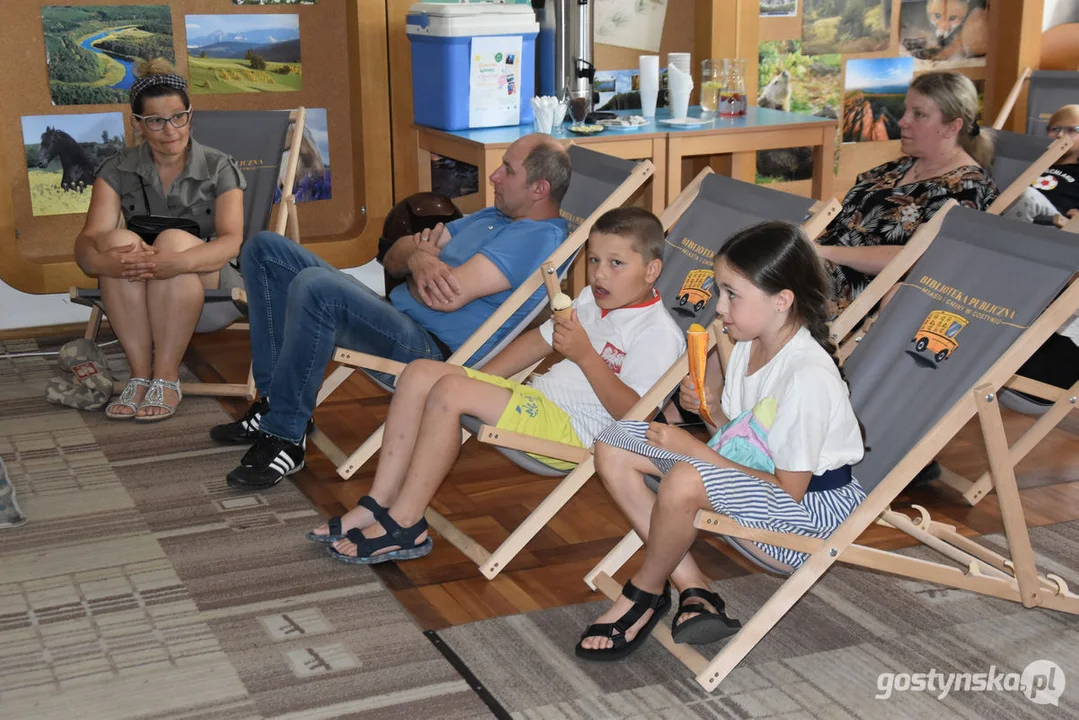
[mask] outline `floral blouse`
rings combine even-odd
[[[869,246],[876,245],[905,245],[918,227],[927,220],[949,199],[955,199],[962,205],[984,211],[999,194],[988,172],[979,166],[973,165],[958,168],[941,176],[907,184],[899,184],[916,160],[911,157],[904,157],[876,167],[860,175],[855,184],[844,199],[840,213],[818,240],[821,245]],[[833,296],[841,309],[864,290],[873,277],[847,267],[825,262],[831,278]]]

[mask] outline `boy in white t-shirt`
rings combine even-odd
[[[585,448],[590,447],[596,434],[624,415],[683,353],[686,339],[663,306],[653,286],[660,273],[665,239],[659,219],[641,208],[613,209],[599,218],[590,232],[586,253],[588,284],[573,304],[572,313],[556,314],[539,328],[523,334],[488,363],[483,372],[423,359],[409,364],[399,378],[386,422],[384,441],[372,489],[353,510],[306,535],[316,542],[332,543],[329,554],[343,562],[368,564],[421,557],[432,551],[423,514],[459,454],[461,415],[472,415],[499,428]],[[526,385],[506,379],[555,351],[566,358]],[[560,469],[571,469],[572,464],[537,456],[543,462]]]

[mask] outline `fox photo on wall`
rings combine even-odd
[[[915,57],[915,70],[978,66],[985,65],[985,56],[988,46],[988,20],[989,0],[902,0],[900,23],[900,54]]]

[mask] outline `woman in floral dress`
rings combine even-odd
[[[863,173],[845,198],[841,212],[819,240],[819,252],[831,275],[832,292],[840,310],[852,301],[904,246],[917,228],[937,211],[947,200],[953,199],[968,207],[985,210],[998,194],[987,169],[993,161],[994,141],[977,124],[978,99],[973,83],[963,75],[944,71],[918,75],[907,92],[905,112],[900,120],[902,157]]]

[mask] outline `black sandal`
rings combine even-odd
[[[420,558],[430,553],[434,543],[429,535],[422,543],[416,544],[418,536],[428,529],[428,524],[424,518],[411,527],[403,528],[391,517],[388,511],[382,514],[378,521],[386,532],[381,536],[374,538],[366,538],[360,529],[349,530],[345,536],[356,545],[356,556],[344,554],[331,545],[327,548],[330,555],[335,559],[345,563],[370,565],[385,562]],[[375,554],[379,551],[394,546],[399,546],[397,550]]]
[[[725,613],[725,603],[716,593],[700,588],[688,588],[679,594],[679,606],[672,622],[672,637],[677,643],[706,644],[725,639],[738,632],[742,626],[739,620],[728,617]],[[691,603],[686,606],[686,600],[696,598],[703,600],[715,608],[714,613],[701,603]],[[680,623],[679,618],[688,613],[697,613],[697,615]]]
[[[316,543],[331,544],[346,538],[346,534],[341,525],[342,516],[333,516],[327,522],[329,534],[317,534],[312,531],[305,532],[305,538]],[[383,515],[387,512],[387,508],[382,506],[370,496],[364,495],[357,501],[357,506],[362,506],[371,511],[376,521],[380,520]]]
[[[586,649],[579,642],[575,649],[576,656],[585,659],[603,661],[610,661],[622,659],[637,649],[650,635],[653,628],[667,613],[671,607],[669,582],[665,583],[663,591],[658,594],[645,592],[633,585],[631,581],[627,581],[622,589],[622,594],[635,605],[613,623],[596,623],[589,626],[581,636],[581,641],[591,637],[608,637],[614,646],[604,649]],[[653,614],[632,640],[626,641],[625,634],[641,617],[649,609],[653,610]]]

